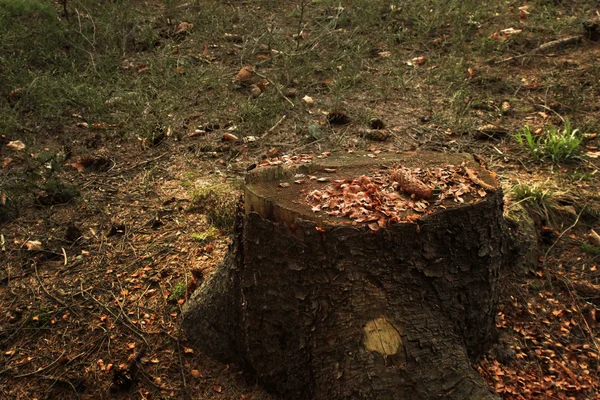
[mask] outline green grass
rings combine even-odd
[[[582,251],[595,257],[600,256],[600,248],[599,246],[595,246],[591,244],[587,243],[582,243],[580,247]]]
[[[548,182],[540,183],[518,183],[511,188],[509,192],[509,196],[513,202],[522,203],[528,209],[542,218],[548,223],[552,220],[553,215],[560,204],[560,198],[564,196],[564,193],[558,191]]]
[[[531,127],[527,125],[521,130],[512,135],[516,141],[536,159],[540,160],[549,159],[554,162],[562,162],[571,160],[576,158],[582,139],[578,129],[573,129],[569,120],[565,118],[564,127],[561,129],[553,125],[546,127],[545,131],[538,135],[532,131]]]

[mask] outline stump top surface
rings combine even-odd
[[[352,215],[331,215],[332,209],[327,206],[317,211],[329,196],[319,203],[313,193],[339,193],[341,185],[345,183],[352,185],[352,180],[365,176],[376,181],[380,181],[396,168],[403,167],[409,171],[415,171],[423,179],[422,183],[433,190],[433,198],[419,198],[419,193],[399,189],[395,190],[388,184],[381,187],[388,193],[394,192],[400,196],[403,206],[387,208],[382,213],[397,215],[395,222],[413,221],[438,210],[464,206],[485,200],[486,195],[498,189],[498,184],[494,177],[469,154],[459,153],[449,154],[433,152],[405,153],[374,153],[335,153],[326,158],[304,159],[297,163],[290,162],[277,165],[258,168],[247,173],[245,193],[246,212],[256,212],[265,218],[278,222],[292,223],[298,218],[331,225],[342,225],[354,223],[374,223],[379,219],[388,218],[380,212],[375,212],[379,218],[369,214],[370,210],[360,213],[360,207],[365,204],[359,201],[355,205],[355,211]],[[428,183],[426,175],[431,176],[430,171],[447,175],[452,171],[462,171],[462,175],[455,172],[447,187],[445,182],[433,180]],[[466,185],[467,193],[461,193],[460,186],[464,189]],[[459,192],[458,196],[449,193],[454,190]],[[372,209],[372,205],[367,205],[366,209]],[[365,215],[356,218],[357,213]]]

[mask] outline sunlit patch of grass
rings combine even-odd
[[[194,241],[199,243],[202,244],[209,242],[213,240],[217,237],[219,233],[218,229],[212,226],[209,226],[208,228],[201,232],[196,232],[191,235],[191,237]]]
[[[543,133],[539,134],[534,133],[528,124],[522,129],[513,135],[514,139],[536,159],[540,160],[549,159],[555,162],[562,162],[574,159],[577,155],[582,139],[578,129],[573,129],[569,120],[565,118],[564,127],[561,129],[553,125],[548,126]]]
[[[518,183],[511,188],[508,194],[510,200],[517,204],[522,204],[528,209],[542,218],[547,222],[551,221],[553,216],[561,206],[561,202],[567,198],[567,193],[556,190],[549,182],[538,182],[534,183]]]

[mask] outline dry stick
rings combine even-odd
[[[267,135],[271,133],[286,119],[287,115],[283,115],[278,121],[261,136],[261,139],[264,139]]]
[[[583,39],[583,36],[579,35],[556,40],[545,43],[536,48],[529,52],[519,55],[506,58],[501,60],[495,61],[495,64],[498,64],[511,61],[529,56],[538,55],[537,53],[548,50],[554,49],[560,47],[578,43]]]
[[[14,378],[20,378],[29,376],[37,374],[44,371],[48,369],[59,361],[63,356],[66,352],[66,350],[64,350],[59,357],[52,362],[46,366],[35,371],[28,373],[14,376]]]
[[[53,295],[45,288],[39,275],[36,262],[34,262],[34,268],[36,277],[40,285],[40,286],[47,295],[54,300],[60,304],[64,307],[68,309],[72,312],[77,316],[80,317],[79,313],[77,312],[63,301]]]
[[[120,312],[124,319],[131,325],[130,328],[136,332],[138,336],[142,339],[148,348],[150,348],[149,344],[145,338],[142,333],[133,328],[135,325],[124,311],[123,307],[116,297],[112,291],[111,294],[113,297],[120,310]]]
[[[548,255],[553,248],[566,233],[570,230],[576,226],[580,218],[580,217],[586,208],[588,204],[584,205],[582,209],[577,216],[576,220],[573,224],[563,231],[546,252],[544,256],[544,263],[546,263]]]
[[[107,312],[112,315],[116,323],[119,319],[119,316],[117,315],[105,305],[94,297],[91,293],[86,290],[85,293],[88,293],[92,300],[93,300],[99,305]],[[150,347],[146,340],[146,338],[135,328],[134,327],[133,323],[128,319],[126,315],[125,314],[126,321],[127,323],[123,324],[126,326],[134,333],[143,340],[145,344],[149,347]]]
[[[279,87],[279,86],[274,83],[271,79],[264,75],[259,73],[256,71],[254,71],[254,74],[266,80],[272,85],[274,86],[279,93],[291,106],[293,109],[296,105],[286,96],[285,95]]]

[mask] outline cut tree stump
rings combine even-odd
[[[503,194],[493,176],[469,155],[433,153],[382,153],[374,158],[348,153],[311,162],[253,169],[246,178],[244,210],[237,219],[234,237],[226,259],[185,304],[183,324],[190,340],[202,351],[222,361],[238,364],[267,390],[286,399],[498,399],[472,365],[494,340],[498,277],[507,257],[507,237],[503,219]]]

